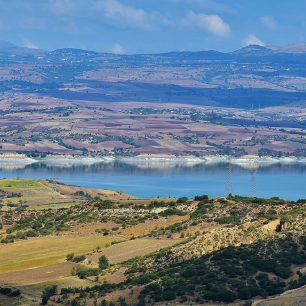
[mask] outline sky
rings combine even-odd
[[[184,51],[217,50],[226,52],[235,50],[249,44],[256,44],[270,46],[293,44],[306,42],[306,0],[300,0],[0,0],[0,40],[8,41],[21,46],[51,50],[68,47],[107,52],[132,54],[137,53],[153,53],[173,51]]]

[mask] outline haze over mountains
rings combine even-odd
[[[272,49],[255,45],[251,45],[229,53],[214,51],[184,52],[175,52],[156,54],[122,55],[66,48],[52,51],[48,51],[19,47],[7,42],[1,41],[0,46],[0,63],[1,67],[0,82],[0,88],[2,92],[10,92],[37,93],[41,95],[76,100],[106,101],[171,102],[204,105],[215,105],[233,107],[256,108],[304,101],[306,97],[306,69],[304,65],[306,58],[306,52],[296,52],[304,48]]]

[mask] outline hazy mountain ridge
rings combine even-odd
[[[306,53],[295,53],[281,52],[264,47],[253,45],[248,46],[230,53],[224,53],[212,50],[195,52],[173,52],[154,54],[121,55],[69,48],[64,48],[51,51],[46,51],[19,47],[3,41],[0,45],[0,63],[5,74],[0,75],[0,87],[3,92],[18,90],[27,93],[38,92],[42,95],[71,99],[104,101],[175,102],[206,105],[215,105],[246,108],[279,105],[306,100],[306,70],[302,64],[306,61]],[[67,83],[74,89],[67,91]],[[254,100],[254,93],[260,98]]]
[[[157,63],[165,63],[165,61],[175,61],[186,60],[190,61],[197,60],[234,61],[258,61],[284,62],[287,61],[300,62],[306,59],[306,46],[303,44],[292,45],[276,47],[265,47],[257,45],[250,45],[231,52],[222,52],[214,50],[192,51],[176,51],[160,53],[128,54],[117,54],[72,48],[62,48],[49,51],[40,49],[36,49],[17,46],[9,42],[4,41],[0,41],[0,56],[2,57],[14,55],[21,57],[26,56],[28,61],[30,55],[36,58],[38,55],[40,60],[44,59],[46,60],[55,59],[59,60],[64,59],[75,59],[84,60],[90,58],[102,58],[110,60],[132,61],[134,60],[140,63],[149,62],[153,60]]]

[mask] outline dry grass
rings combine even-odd
[[[0,269],[0,274],[2,273],[18,271],[48,266],[53,264],[65,262],[65,256],[69,253],[73,252],[76,254],[81,254],[89,252],[97,246],[104,247],[113,241],[122,239],[118,238],[96,236],[54,236],[34,238],[26,241],[19,241],[9,245],[0,245],[0,260],[1,264]]]
[[[0,274],[0,283],[14,286],[36,284],[40,283],[53,281],[59,279],[70,276],[72,269],[78,264],[70,262],[61,263],[44,267],[29,269],[21,271],[12,272]]]
[[[180,222],[189,218],[186,214],[186,216],[177,216],[173,215],[166,218],[160,218],[156,220],[147,220],[143,223],[140,223],[136,225],[132,226],[129,227],[121,231],[122,234],[126,236],[141,236],[149,234],[151,231],[160,229],[164,227],[167,227],[173,224]]]
[[[293,305],[300,306],[306,305],[306,286],[303,286],[303,287],[293,290],[284,293],[276,297],[272,297],[265,300],[256,301],[251,305],[258,306],[289,306]]]
[[[106,256],[112,264],[117,264],[138,256],[144,256],[161,249],[167,247],[171,246],[180,241],[181,240],[169,239],[156,239],[142,238],[140,239],[130,240],[113,245],[103,250],[99,253],[96,253],[87,257],[94,262],[98,262],[98,259],[102,254]]]

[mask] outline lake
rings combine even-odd
[[[0,177],[7,178],[53,179],[66,184],[76,185],[84,187],[88,187],[109,189],[128,193],[142,198],[155,197],[172,197],[191,196],[203,194],[207,194],[210,196],[224,196],[229,193],[250,196],[267,197],[278,196],[285,199],[296,200],[302,198],[306,198],[306,164],[277,164],[252,170],[245,169],[238,166],[230,166],[225,163],[210,165],[203,164],[190,167],[179,167],[160,169],[143,169],[118,162],[108,164],[97,164],[89,166],[77,166],[68,168],[62,167],[52,167],[41,164],[33,164],[20,169],[0,169]]]

